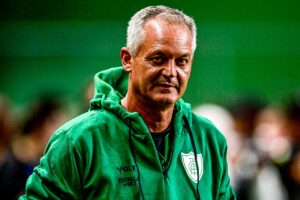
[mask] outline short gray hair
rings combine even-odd
[[[128,24],[127,31],[127,43],[126,45],[130,52],[132,56],[135,56],[137,52],[139,47],[143,41],[145,36],[144,31],[144,26],[149,20],[159,16],[163,17],[163,19],[169,21],[174,22],[177,24],[185,24],[189,29],[192,35],[192,48],[194,52],[196,48],[196,27],[195,23],[193,19],[182,12],[176,9],[171,8],[164,6],[150,6],[145,8],[144,8],[133,15]]]

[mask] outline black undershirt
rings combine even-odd
[[[159,153],[164,156],[165,156],[165,140],[172,131],[173,129],[172,122],[169,127],[163,131],[161,132],[150,132],[156,148]]]

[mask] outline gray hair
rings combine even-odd
[[[128,24],[127,31],[127,43],[126,45],[130,52],[132,56],[135,56],[137,52],[139,47],[143,41],[145,36],[144,31],[144,25],[151,19],[158,17],[163,17],[163,19],[177,24],[185,24],[189,29],[192,35],[192,48],[194,53],[196,46],[196,27],[195,23],[193,19],[182,12],[176,9],[171,8],[164,6],[151,6],[144,8],[133,15]]]

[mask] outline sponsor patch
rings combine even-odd
[[[132,176],[133,174],[136,170],[136,166],[132,165],[123,165],[121,166],[116,167],[116,168],[117,171],[120,176],[118,179],[119,184],[123,186],[136,186],[138,183],[138,178],[134,176]]]

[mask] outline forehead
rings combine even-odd
[[[178,53],[188,53],[192,54],[192,35],[188,27],[184,24],[180,24],[159,19],[154,19],[148,21],[145,25],[144,29],[145,37],[143,42],[140,47],[140,49],[147,48],[144,50],[161,50],[166,49],[174,51]]]

